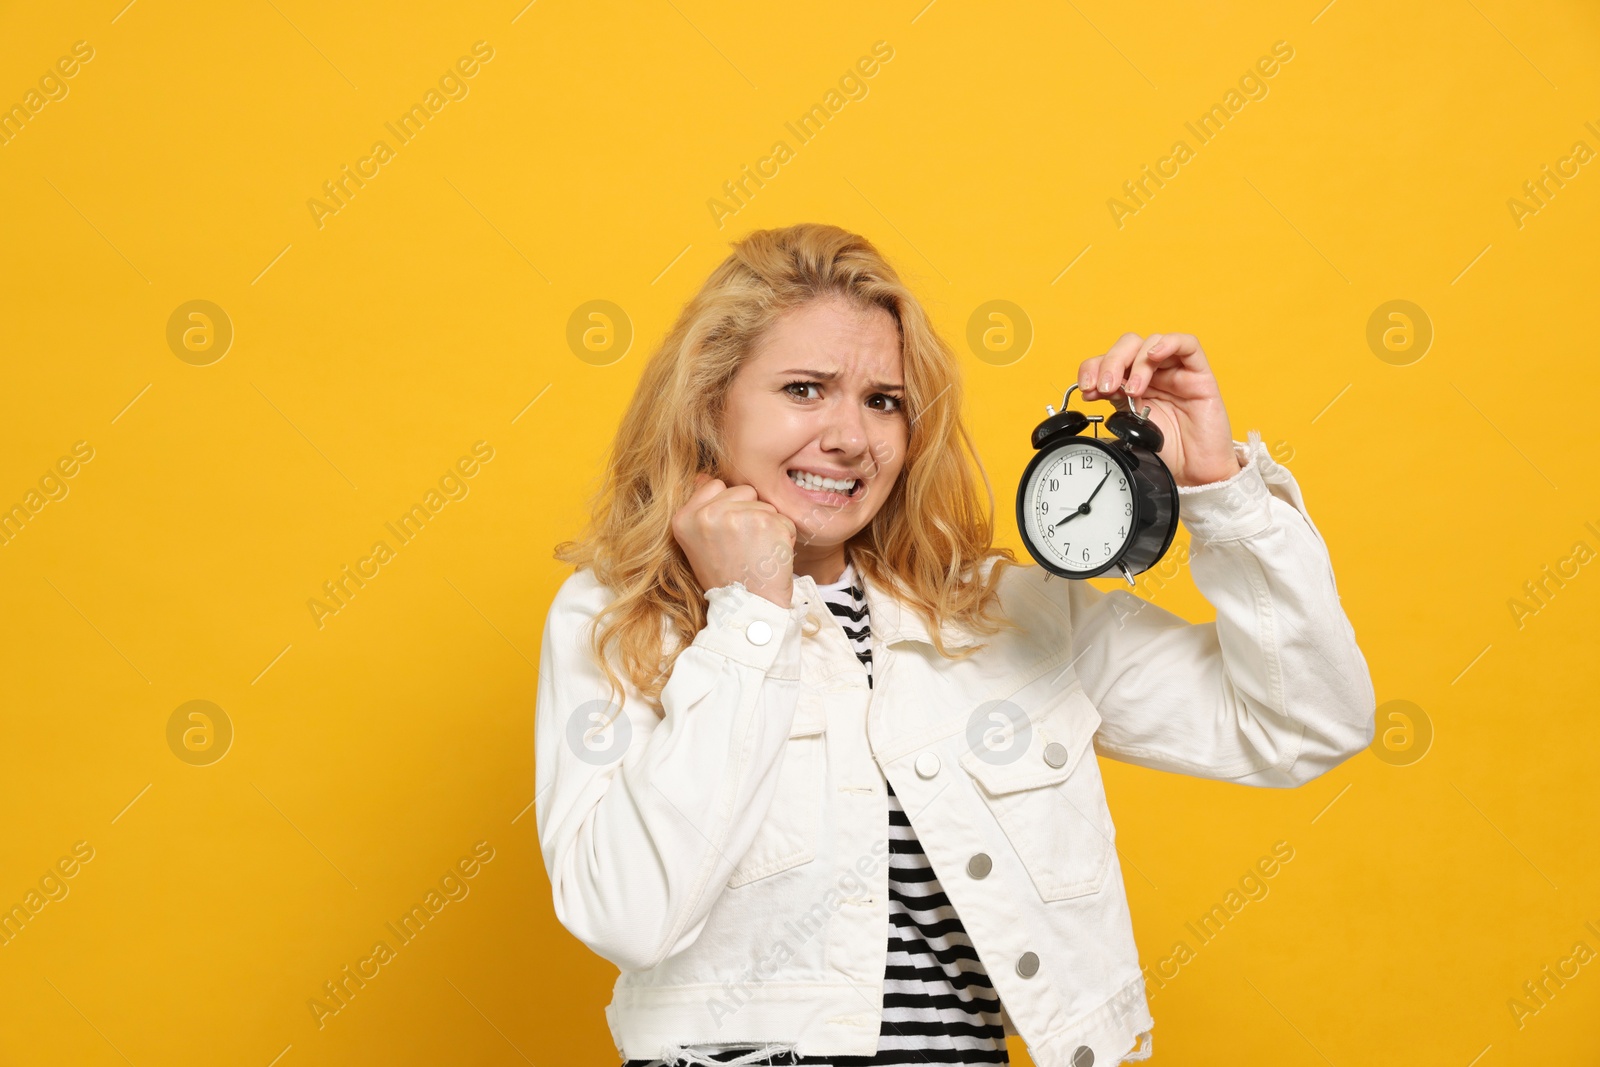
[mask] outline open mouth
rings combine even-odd
[[[864,483],[860,478],[846,479],[842,480],[822,477],[812,473],[796,469],[792,469],[786,472],[790,480],[800,488],[812,492],[852,497],[859,493]]]

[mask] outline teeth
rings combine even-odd
[[[789,476],[795,483],[803,488],[814,490],[824,490],[850,494],[856,484],[856,479],[837,480],[832,478],[827,478],[800,471],[788,471]]]

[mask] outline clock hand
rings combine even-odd
[[[1089,509],[1086,503],[1073,510],[1070,514],[1053,524],[1053,527],[1057,528],[1061,525],[1078,517],[1083,514],[1087,514]]]
[[[1109,467],[1106,473],[1084,503],[1087,504],[1092,501],[1094,497],[1109,478],[1111,471]]]
[[[1057,527],[1080,515],[1090,513],[1090,503],[1109,477],[1111,472],[1109,469],[1086,500],[1070,514],[1053,525]]]

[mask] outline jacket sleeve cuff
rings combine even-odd
[[[1261,440],[1259,430],[1250,430],[1246,442],[1233,441],[1235,454],[1244,464],[1239,471],[1225,480],[1194,486],[1179,486],[1181,520],[1194,538],[1205,541],[1221,541],[1248,537],[1266,530],[1271,524],[1270,494],[1264,475],[1274,463]]]
[[[706,623],[694,640],[694,644],[775,677],[799,679],[799,654],[798,639],[805,610],[805,604],[795,603],[786,609],[757,594],[749,592],[741,581],[705,591],[708,606]]]

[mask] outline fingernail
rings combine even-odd
[[[1100,387],[1100,391],[1108,391],[1111,387],[1111,379],[1108,377],[1102,380]]]

